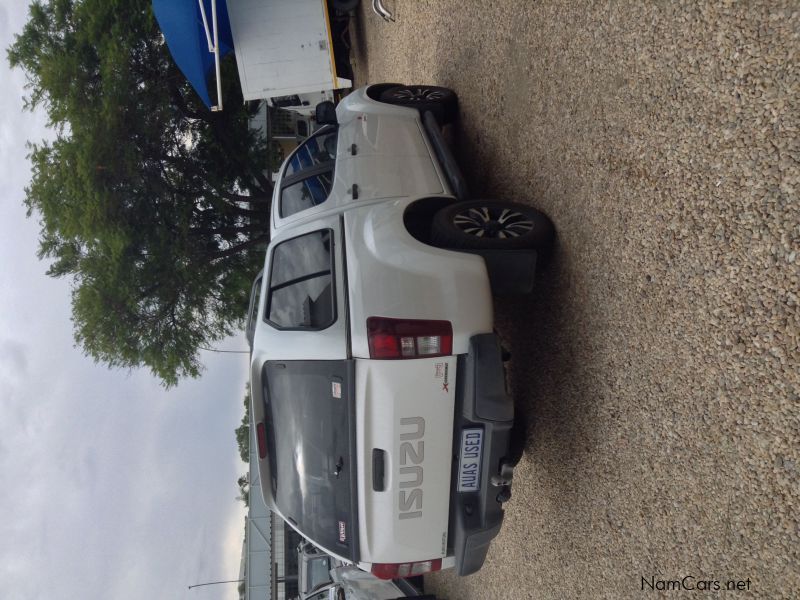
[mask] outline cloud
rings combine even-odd
[[[8,451],[9,445],[15,431],[26,430],[30,421],[30,414],[22,394],[22,389],[25,385],[29,375],[28,370],[28,348],[21,343],[12,339],[7,338],[0,340],[0,396],[2,400],[5,417],[0,425],[0,458]]]
[[[27,351],[26,346],[17,341],[9,339],[0,340],[0,366],[6,374],[21,378],[27,375],[28,364]]]
[[[10,15],[7,9],[0,3],[0,39],[11,39],[10,22]]]

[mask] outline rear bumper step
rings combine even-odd
[[[503,518],[502,504],[510,498],[513,467],[508,459],[514,412],[513,400],[506,391],[502,349],[496,334],[482,334],[471,337],[469,354],[458,356],[456,396],[456,416],[454,438],[453,488],[451,502],[449,543],[454,553],[457,573],[462,576],[471,574],[480,569],[485,560],[491,540],[499,533]],[[461,492],[457,491],[461,430],[482,427],[483,441],[479,491]]]

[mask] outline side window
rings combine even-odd
[[[326,129],[306,140],[302,143],[288,161],[283,175],[284,179],[299,175],[303,171],[328,162],[335,161],[336,155],[338,132],[337,128]]]
[[[284,218],[322,203],[327,199],[332,187],[335,163],[338,129],[330,128],[313,136],[301,144],[286,164],[282,179],[279,206],[279,215]]]
[[[268,286],[265,320],[280,329],[297,329],[322,330],[335,322],[335,295],[333,271],[333,238],[331,230],[322,230],[297,237],[278,244],[273,251]]]
[[[296,123],[296,133],[298,137],[304,138],[308,137],[308,123],[304,120],[297,120]]]
[[[328,170],[301,180],[283,187],[281,197],[281,217],[286,217],[311,207],[316,206],[324,202],[330,193],[333,181],[333,170]]]

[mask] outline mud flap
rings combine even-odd
[[[462,251],[479,255],[484,258],[489,276],[493,295],[522,295],[531,293],[534,287],[537,258],[537,251],[532,249],[496,250],[471,250],[463,249]]]

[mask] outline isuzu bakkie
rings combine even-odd
[[[509,446],[515,408],[505,386],[504,352],[493,329],[493,294],[530,291],[536,259],[550,244],[555,233],[547,216],[525,204],[471,199],[441,129],[457,116],[457,98],[451,90],[432,86],[381,84],[355,90],[334,109],[332,104],[318,106],[318,121],[327,124],[289,155],[276,180],[271,212],[271,239],[262,273],[254,283],[246,331],[251,348],[251,392],[263,494],[267,505],[313,543],[335,557],[384,578],[408,577],[452,566],[464,576],[479,570],[503,520],[503,503],[510,498],[514,461]]]

